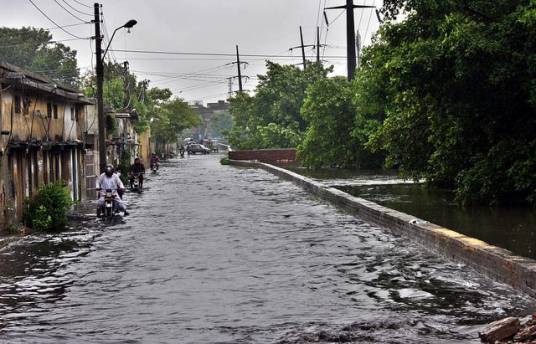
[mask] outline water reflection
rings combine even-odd
[[[530,208],[516,207],[505,207],[499,208],[472,206],[468,207],[459,206],[454,200],[454,194],[450,191],[430,189],[424,185],[414,184],[409,185],[339,186],[338,188],[353,195],[367,199],[389,207],[455,230],[469,236],[478,238],[491,244],[506,248],[519,255],[536,258],[536,211]]]

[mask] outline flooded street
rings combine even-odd
[[[344,342],[368,343],[478,343],[477,335],[480,325],[505,316],[529,313],[535,303],[505,286],[492,282],[465,268],[428,253],[410,242],[346,214],[332,206],[311,196],[300,188],[260,170],[220,166],[218,156],[196,157],[164,163],[158,176],[148,176],[144,195],[129,195],[131,216],[109,227],[92,220],[59,235],[35,235],[14,242],[0,251],[0,343],[321,343]]]

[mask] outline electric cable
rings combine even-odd
[[[56,0],[52,0],[65,11],[76,19],[77,19],[82,22],[87,23],[88,21],[83,19],[78,16],[74,14],[62,5]]]
[[[86,15],[92,17],[95,15],[93,14],[87,13],[79,10],[74,7],[65,0],[62,0],[62,2],[63,2],[73,10],[81,14]]]
[[[115,52],[124,52],[142,54],[149,54],[172,55],[199,56],[212,56],[235,57],[237,54],[227,53],[219,53],[197,52],[177,52],[154,50],[155,51],[147,50],[140,50],[118,49],[109,49]],[[241,57],[250,57],[273,58],[289,58],[289,56],[285,55],[258,54],[241,54]],[[328,56],[328,58],[337,59],[346,59],[346,56]]]
[[[84,38],[76,35],[68,31],[64,28],[62,27],[58,24],[52,19],[40,8],[35,4],[33,0],[28,0],[41,14],[56,26],[56,27],[64,32],[69,35],[75,38],[82,39],[90,39],[88,38]]]

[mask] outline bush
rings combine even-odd
[[[67,224],[67,214],[73,203],[68,189],[63,183],[59,182],[43,186],[35,196],[31,199],[27,200],[24,217],[24,221],[27,226],[38,231],[58,231],[64,229]]]
[[[124,152],[121,157],[119,164],[116,169],[120,172],[120,178],[122,182],[126,185],[127,185],[129,181],[128,174],[130,170],[131,164],[131,154],[128,152]]]

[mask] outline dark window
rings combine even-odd
[[[14,110],[16,114],[22,113],[21,112],[21,97],[17,95],[14,98]]]
[[[23,114],[25,115],[29,115],[29,111],[31,103],[31,101],[29,97],[24,97],[23,100]]]
[[[73,107],[70,108],[71,112],[71,121],[75,121],[75,108]]]
[[[54,104],[54,119],[58,119],[58,105],[56,104]]]
[[[81,109],[80,106],[77,106],[75,110],[75,121],[78,122],[80,118],[80,113]]]
[[[52,118],[52,105],[51,103],[47,103],[47,116],[48,118]]]

